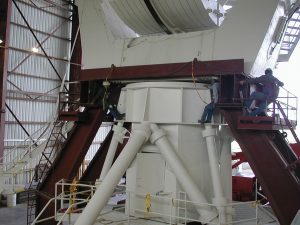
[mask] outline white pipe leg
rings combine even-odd
[[[230,201],[232,200],[232,166],[231,147],[231,143],[233,140],[233,138],[228,127],[227,126],[223,126],[222,125],[220,134],[222,142],[220,158],[220,174],[223,188],[223,192],[226,199]]]
[[[104,207],[111,196],[116,186],[120,180],[122,176],[130,165],[136,155],[141,147],[148,139],[150,135],[150,131],[149,124],[144,123],[139,125],[136,127],[123,150],[99,186],[94,195],[82,213],[76,221],[75,225],[90,225],[94,224],[99,214]]]
[[[113,162],[117,148],[119,143],[123,143],[123,138],[124,134],[122,133],[126,130],[123,126],[123,124],[122,122],[118,122],[118,124],[113,126],[113,130],[114,132],[107,154],[107,155],[99,178],[101,182],[107,174]]]
[[[210,167],[211,171],[211,175],[214,193],[215,198],[213,200],[214,204],[217,205],[219,211],[221,223],[223,223],[226,221],[226,217],[225,208],[220,206],[225,205],[227,201],[224,197],[221,180],[220,176],[220,172],[219,161],[217,155],[217,150],[215,141],[216,131],[217,130],[213,129],[211,125],[207,125],[206,124],[204,132],[203,130],[203,136],[206,140],[207,147],[209,160]]]
[[[166,133],[155,124],[151,124],[151,128],[152,134],[150,139],[151,143],[155,143],[155,144],[159,149],[174,173],[179,182],[191,200],[200,203],[208,203],[204,195],[202,194],[197,185],[193,180],[187,171],[184,167],[181,161],[177,155],[175,151],[169,142],[166,136]],[[215,218],[216,214],[210,207],[206,207],[197,205],[196,208],[200,215],[202,221],[208,222]]]
[[[223,189],[225,198],[230,202],[232,201],[232,166],[231,147],[231,143],[233,140],[233,138],[229,129],[228,126],[223,126],[222,125],[220,134],[222,141],[221,153],[220,158],[220,172]],[[232,218],[233,210],[231,206],[226,208],[227,223],[231,223],[232,222]]]

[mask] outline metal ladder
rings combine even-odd
[[[48,172],[51,167],[57,152],[60,150],[62,144],[66,139],[65,135],[62,132],[65,122],[56,120],[58,121],[53,122],[53,126],[45,147],[42,153],[39,161],[35,169],[35,173],[32,179],[28,188],[27,203],[27,225],[32,223],[36,215],[36,196],[40,185],[46,177]]]
[[[292,54],[299,41],[300,37],[300,10],[299,8],[295,10],[295,11],[288,19],[286,26],[286,28],[280,50],[280,53],[278,59],[279,62],[287,62]]]

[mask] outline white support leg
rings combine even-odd
[[[224,197],[220,175],[220,171],[219,162],[217,155],[217,150],[215,141],[216,131],[211,125],[207,125],[206,124],[205,129],[203,132],[203,136],[206,140],[207,147],[209,160],[210,167],[211,171],[211,175],[214,193],[215,198],[213,199],[213,203],[218,207],[219,213],[219,218],[222,224],[223,223],[227,220],[226,219],[225,207],[221,207],[225,205],[227,201]]]
[[[180,159],[166,137],[166,133],[155,124],[151,124],[151,128],[152,134],[150,139],[152,144],[153,143],[160,149],[161,153],[176,176],[176,177],[183,188],[186,192],[190,199],[195,202],[204,204],[208,203],[204,195],[202,194],[197,185],[193,180],[183,165]],[[196,205],[196,208],[200,215],[202,221],[209,222],[215,218],[216,214],[211,207],[206,206],[202,206]]]
[[[228,126],[223,126],[221,127],[220,136],[222,141],[220,159],[220,172],[223,189],[223,193],[225,197],[228,201],[232,200],[232,167],[231,146],[231,142],[233,141],[233,138],[229,129]]]
[[[123,122],[118,122],[118,124],[113,126],[113,129],[114,133],[112,138],[111,141],[104,164],[100,175],[99,180],[102,181],[107,174],[112,165],[115,154],[119,143],[123,144],[124,131],[126,131],[126,130],[123,126]]]
[[[143,144],[147,141],[150,136],[150,131],[149,124],[144,123],[136,127],[128,141],[128,142],[115,162],[102,182],[99,186],[94,195],[74,225],[90,225],[94,224],[99,214],[104,207],[111,196],[116,186],[127,169],[140,149]]]
[[[228,202],[232,202],[232,166],[231,147],[231,143],[233,140],[233,138],[230,131],[228,126],[222,126],[221,128],[220,135],[222,142],[220,158],[220,174],[223,188],[223,192],[225,197]],[[227,220],[226,222],[230,224],[232,221],[233,208],[231,206],[226,208],[226,212]]]

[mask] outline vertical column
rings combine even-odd
[[[0,43],[0,72],[1,76],[0,85],[0,136],[0,157],[4,156],[3,155],[4,149],[4,138],[5,116],[5,112],[6,90],[7,75],[8,53],[9,39],[10,29],[11,7],[11,0],[1,0],[0,3],[0,38],[2,41],[2,43]]]

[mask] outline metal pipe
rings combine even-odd
[[[217,207],[219,211],[219,219],[222,223],[226,221],[226,216],[225,209],[224,205],[226,204],[226,200],[224,197],[221,180],[220,173],[219,161],[217,155],[217,150],[215,141],[216,131],[211,125],[205,125],[205,129],[203,132],[203,136],[206,140],[209,162],[213,187],[214,195],[213,202]]]
[[[128,142],[119,156],[102,182],[97,189],[94,195],[74,225],[92,225],[96,221],[97,217],[111,196],[116,186],[120,180],[122,176],[133,160],[143,144],[147,141],[150,136],[150,131],[149,124],[145,123],[136,126],[131,135]]]
[[[123,127],[123,123],[122,122],[118,122],[118,124],[113,126],[113,129],[114,133],[112,138],[111,141],[106,158],[105,159],[99,179],[101,181],[104,179],[112,165],[115,154],[119,143],[123,144],[123,133],[126,129]]]
[[[151,127],[152,134],[150,139],[152,143],[156,145],[176,176],[183,189],[184,189],[191,200],[198,203],[203,204],[207,204],[208,202],[206,198],[200,190],[196,183],[193,180],[183,165],[180,159],[166,137],[166,133],[155,124],[151,124],[150,129]],[[211,221],[217,216],[211,207],[199,205],[195,205],[196,209],[200,215],[202,221],[206,223]]]
[[[224,189],[223,188],[225,198],[229,201],[233,200],[232,199],[232,183],[231,179],[232,175],[232,166],[231,147],[231,143],[233,140],[233,138],[231,134],[228,126],[222,126],[220,132],[221,143],[220,164],[220,174],[222,182]]]
[[[228,202],[232,202],[232,166],[231,147],[231,143],[233,140],[230,130],[228,126],[222,126],[221,128],[220,135],[222,142],[220,158],[220,173],[223,189],[224,196]],[[226,222],[230,224],[232,222],[232,218],[233,210],[232,206],[228,206],[227,208],[226,206]]]

